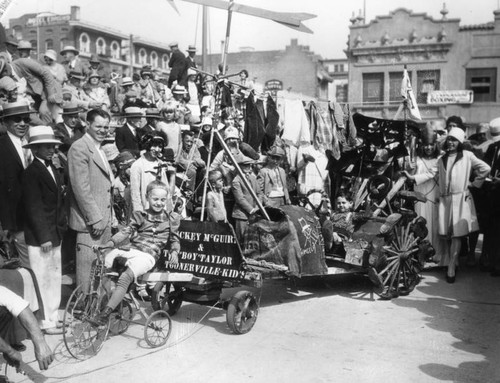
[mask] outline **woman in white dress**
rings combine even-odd
[[[437,226],[438,218],[438,212],[439,190],[437,172],[438,159],[441,153],[436,134],[429,124],[422,132],[422,137],[418,145],[415,166],[412,172],[404,172],[409,180],[415,182],[414,191],[422,193],[427,198],[427,202],[418,202],[415,206],[415,212],[427,221],[428,234],[426,238],[432,245],[435,250],[435,254],[432,260],[440,266],[447,266],[449,262],[448,253],[444,239],[439,235]]]

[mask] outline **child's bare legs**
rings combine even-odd
[[[447,276],[452,278],[455,277],[455,272],[458,259],[458,255],[460,251],[461,245],[461,238],[452,238],[451,240],[451,244],[449,250],[449,262]]]

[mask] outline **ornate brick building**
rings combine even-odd
[[[451,115],[460,115],[469,123],[487,122],[500,115],[499,79],[498,74],[500,66],[500,9],[494,12],[494,20],[485,24],[464,26],[460,24],[460,19],[447,19],[448,10],[443,6],[441,19],[437,20],[424,13],[414,13],[408,9],[400,8],[385,16],[378,16],[367,24],[358,18],[353,18],[346,53],[349,60],[349,90],[348,101],[364,114],[389,118],[393,118],[401,99],[400,90],[403,68],[407,67],[423,119],[445,118]]]
[[[7,34],[11,35],[20,40],[27,40],[31,42],[33,49],[32,56],[39,59],[47,49],[53,49],[58,53],[65,45],[73,45],[79,50],[81,58],[89,58],[91,54],[97,54],[103,67],[108,70],[128,74],[132,66],[134,71],[138,71],[144,64],[149,64],[160,74],[166,74],[169,70],[168,65],[170,49],[160,42],[149,41],[123,33],[104,26],[94,24],[80,19],[80,8],[72,5],[70,14],[64,15],[58,15],[49,13],[37,14],[26,14],[18,18],[10,19]],[[129,48],[132,40],[133,49]]]

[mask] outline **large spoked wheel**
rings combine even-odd
[[[152,306],[154,310],[163,310],[167,311],[170,316],[175,315],[181,307],[183,300],[183,292],[182,287],[178,286],[174,284],[174,289],[172,292],[170,288],[170,283],[161,282],[157,282],[153,288],[151,298]]]
[[[148,345],[153,348],[163,346],[167,341],[170,335],[172,327],[172,322],[170,317],[166,311],[162,310],[159,310],[154,312],[148,317],[144,326],[144,338]]]
[[[96,326],[91,324],[88,320],[98,313],[106,305],[108,298],[105,293],[99,294],[94,293],[90,294],[83,294],[81,284],[72,293],[67,303],[63,319],[63,324],[67,330],[63,335],[65,345],[68,351],[74,358],[84,360],[95,356],[101,349],[109,331],[109,322],[104,326]]]
[[[383,266],[379,268],[378,274],[378,278],[382,285],[381,292],[377,292],[381,298],[388,300],[396,297],[400,295],[408,295],[420,281],[419,269],[420,271],[420,263],[418,257],[420,237],[416,237],[411,229],[411,222],[406,221],[405,223],[396,226],[388,237],[388,242],[383,248],[386,260]]]
[[[256,322],[259,310],[258,303],[254,295],[248,291],[243,290],[237,292],[232,298],[229,303],[226,316],[227,323],[232,332],[236,334],[244,334],[250,331]]]
[[[116,309],[111,313],[110,318],[110,328],[109,330],[112,335],[119,335],[123,333],[128,329],[129,325],[132,320],[134,315],[134,311],[131,304],[128,300],[124,299]]]

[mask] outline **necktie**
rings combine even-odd
[[[22,148],[24,160],[24,167],[27,168],[31,162],[32,158],[31,150],[28,148],[24,148],[24,147]],[[22,141],[21,140],[23,146],[27,144],[27,140],[23,138]]]

